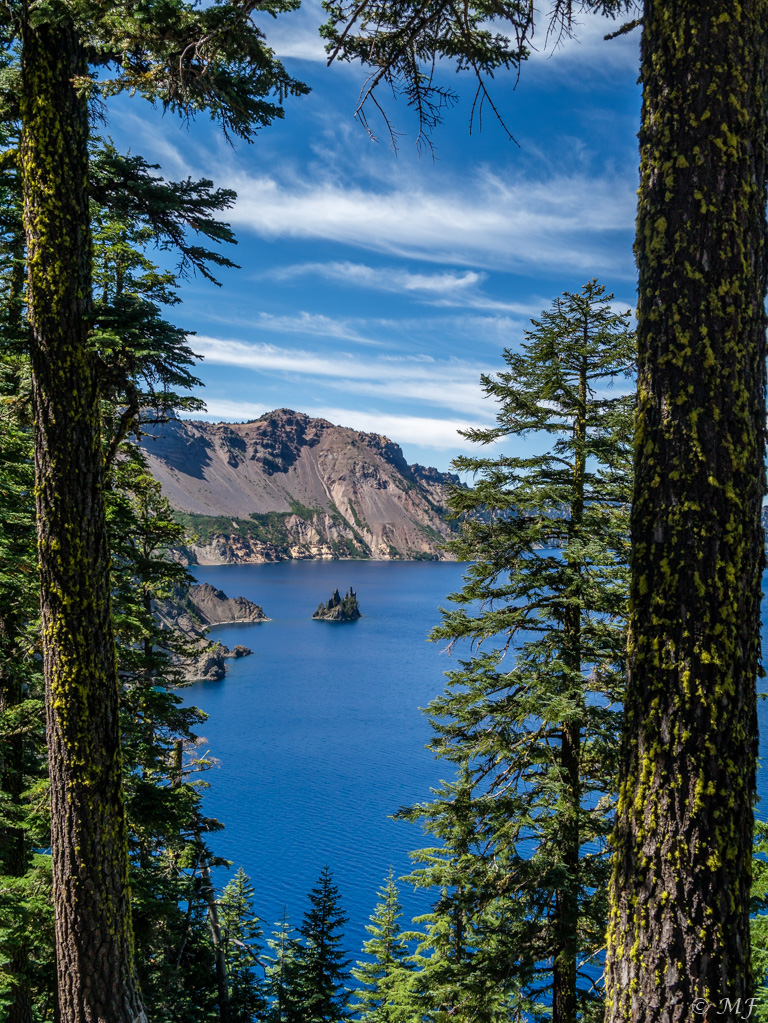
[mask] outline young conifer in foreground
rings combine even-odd
[[[370,958],[366,961],[359,961],[350,972],[354,979],[363,986],[354,992],[356,1003],[351,1006],[352,1011],[358,1013],[357,1019],[371,1023],[410,1023],[412,1017],[400,993],[406,984],[410,971],[407,941],[403,938],[398,920],[403,915],[398,890],[391,867],[384,885],[378,893],[382,901],[378,903],[366,928],[372,937],[364,942],[364,952]]]
[[[341,907],[339,891],[327,865],[322,871],[316,885],[309,893],[310,907],[304,918],[300,931],[304,943],[298,949],[298,997],[301,1023],[339,1023],[350,1018],[347,1006],[349,999],[347,966],[348,961],[342,948],[344,925],[348,919]]]
[[[300,1023],[300,1007],[298,998],[299,986],[299,965],[301,948],[299,938],[284,912],[282,919],[276,924],[278,928],[266,942],[273,955],[265,957],[268,964],[265,969],[267,988],[270,1000],[269,1008],[265,1017],[266,1023]]]
[[[259,967],[260,942],[262,931],[253,907],[255,891],[249,878],[241,866],[225,888],[218,903],[229,987],[228,1023],[249,1023],[253,1020],[265,1020],[267,1008],[266,995]]]
[[[521,1013],[568,1023],[596,1012],[594,982],[601,969],[593,960],[603,945],[606,918],[607,856],[620,727],[627,594],[628,516],[633,399],[621,392],[634,364],[635,342],[626,315],[614,314],[604,288],[592,280],[577,294],[564,294],[533,326],[519,352],[506,350],[507,371],[482,380],[486,393],[500,402],[495,428],[467,432],[478,443],[525,437],[533,448],[548,434],[553,445],[541,455],[458,458],[453,467],[476,477],[473,488],[454,492],[451,507],[466,518],[451,551],[469,563],[463,589],[449,598],[460,608],[445,612],[432,638],[469,642],[474,655],[448,674],[447,690],[428,707],[435,731],[432,750],[457,767],[458,781],[443,785],[433,800],[405,812],[441,839],[441,848],[422,850],[412,882],[442,889],[421,949],[428,972],[442,963],[441,1001],[429,1019],[493,1020]]]

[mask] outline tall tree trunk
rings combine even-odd
[[[201,866],[202,889],[208,908],[208,917],[210,932],[215,954],[215,967],[218,997],[219,1019],[221,1023],[229,1023],[230,1015],[229,983],[225,950],[217,906],[210,873],[210,867],[206,854],[202,853]]]
[[[581,737],[583,720],[580,714],[562,724],[560,758],[563,789],[562,826],[559,831],[560,853],[566,881],[556,892],[554,923],[553,999],[552,1010],[553,1023],[576,1023],[577,1013],[576,997],[579,905],[581,775]],[[566,552],[571,580],[565,594],[567,603],[564,614],[563,634],[563,659],[570,671],[566,682],[568,698],[581,706],[583,698],[580,685],[577,691],[573,683],[574,674],[581,674],[581,562],[574,559],[572,550]],[[579,374],[579,406],[573,431],[574,457],[572,493],[568,531],[568,545],[578,539],[583,517],[586,462],[587,408],[587,354],[582,359]],[[585,354],[588,341],[589,315],[585,312],[584,329]]]
[[[735,1018],[734,1004],[751,993],[748,920],[756,742],[755,681],[759,655],[759,603],[764,541],[760,518],[764,479],[765,352],[765,181],[768,0],[646,0],[642,47],[641,180],[636,251],[639,269],[639,398],[632,531],[633,543],[628,685],[611,900],[608,960],[608,1021],[661,1021]]]
[[[95,374],[86,346],[90,300],[90,239],[87,188],[87,100],[78,93],[75,79],[88,71],[82,46],[68,17],[68,6],[55,4],[48,23],[24,26],[22,62],[22,133],[21,156],[28,263],[28,293],[35,420],[36,495],[51,794],[53,880],[59,1000],[62,1023],[134,1023],[145,1020],[134,971],[127,872],[127,844],[121,783],[116,666],[110,607],[109,569],[102,481],[100,430]]]

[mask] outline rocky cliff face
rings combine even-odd
[[[224,592],[207,583],[190,586],[187,596],[205,625],[210,625],[269,621],[262,607],[243,597],[228,598]]]
[[[269,621],[262,608],[244,597],[228,598],[225,593],[209,584],[193,585],[176,597],[155,602],[154,609],[156,617],[163,627],[182,635],[186,648],[186,654],[173,656],[173,663],[187,681],[218,680],[225,677],[227,659],[249,655],[253,652],[245,645],[237,644],[230,650],[226,645],[207,639],[207,628],[212,625],[242,622],[256,622]]]
[[[142,442],[150,467],[173,507],[198,539],[187,553],[198,564],[253,563],[304,558],[364,557],[378,559],[447,557],[439,546],[451,533],[445,518],[447,487],[458,482],[458,477],[415,465],[409,467],[399,446],[381,435],[363,433],[283,408],[246,424],[175,422],[159,428]]]

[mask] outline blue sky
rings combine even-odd
[[[553,50],[542,36],[516,84],[511,74],[495,81],[492,94],[518,144],[512,143],[487,111],[481,132],[468,133],[473,81],[446,72],[461,98],[434,134],[435,154],[417,152],[414,120],[404,103],[388,102],[387,110],[402,135],[395,155],[382,125],[370,120],[382,138],[374,143],[353,116],[365,75],[358,66],[327,65],[317,27],[323,19],[318,5],[307,3],[300,11],[263,23],[267,38],[293,74],[313,87],[310,96],[287,100],[284,119],[263,130],[254,144],[231,147],[205,119],[186,127],[138,99],[120,98],[113,106],[108,131],[119,146],[160,164],[165,177],[204,176],[239,193],[229,218],[240,243],[230,254],[242,269],[223,273],[220,290],[198,277],[184,283],[173,321],[196,333],[191,346],[205,358],[199,368],[210,420],[246,420],[285,406],[359,429],[383,433],[402,445],[407,459],[448,469],[451,458],[469,446],[456,430],[493,421],[495,406],[483,396],[478,377],[502,368],[501,350],[518,345],[530,320],[564,290],[575,291],[594,275],[616,294],[617,309],[635,308],[635,272],[632,254],[640,96],[637,80],[639,32],[605,43],[602,38],[616,23],[582,16],[578,39]]]

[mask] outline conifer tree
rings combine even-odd
[[[282,69],[251,19],[258,5],[222,1],[202,6],[180,0],[159,4],[67,2],[59,0],[33,5],[14,1],[0,10],[0,29],[9,51],[19,50],[22,70],[15,89],[21,132],[17,161],[23,192],[27,266],[27,302],[34,402],[37,517],[50,760],[54,894],[61,1023],[89,1018],[131,1023],[145,1019],[133,961],[125,820],[122,797],[115,648],[112,626],[98,383],[88,341],[92,313],[91,216],[88,192],[89,103],[127,88],[187,117],[207,109],[229,135],[247,139],[281,112],[280,103],[286,93],[306,91]],[[291,0],[268,0],[257,8],[275,14],[294,6]]]
[[[47,895],[49,889],[45,858],[33,850],[48,847],[48,816],[35,808],[45,801],[46,758],[44,754],[43,687],[39,650],[38,591],[36,572],[33,491],[34,484],[29,433],[18,420],[13,405],[18,393],[18,358],[7,362],[0,346],[0,474],[0,1014],[11,1023],[31,1023],[34,1001],[41,988],[51,990],[52,955],[45,937],[51,925]]]
[[[602,947],[606,914],[607,838],[613,819],[605,795],[614,792],[623,679],[628,571],[628,518],[633,398],[625,395],[636,346],[626,315],[614,313],[604,287],[592,280],[577,294],[566,293],[534,323],[519,351],[505,350],[506,371],[483,379],[485,391],[499,402],[496,427],[467,433],[480,443],[531,436],[531,446],[551,438],[551,448],[539,455],[458,458],[453,466],[476,477],[472,489],[454,491],[450,505],[466,517],[450,549],[469,565],[463,589],[450,597],[460,608],[445,612],[432,638],[470,644],[475,654],[449,674],[445,693],[427,707],[435,729],[432,750],[457,767],[457,781],[443,785],[434,799],[405,813],[440,838],[442,845],[417,855],[426,865],[411,875],[416,884],[442,889],[424,948],[434,945],[436,959],[427,969],[442,972],[443,1004],[460,1019],[503,1019],[511,997],[518,999],[518,1010],[537,1013],[550,1000],[553,1023],[573,1023],[592,998],[582,965]]]
[[[514,914],[502,898],[489,898],[483,857],[489,850],[476,840],[470,769],[464,766],[456,783],[444,783],[434,792],[435,802],[445,800],[450,809],[438,819],[436,812],[427,829],[438,838],[441,844],[410,854],[419,866],[406,880],[418,888],[438,889],[439,895],[431,911],[413,921],[423,929],[406,935],[419,942],[412,960],[413,971],[397,992],[399,1001],[411,1010],[412,1017],[432,1023],[506,1023],[526,1012],[534,1018],[535,999],[520,996],[526,971],[520,969],[520,950],[510,938],[510,927],[514,925]],[[504,848],[495,850],[495,873],[502,873],[507,856]],[[401,814],[416,821],[423,811],[421,806]]]
[[[255,892],[250,880],[241,866],[225,888],[219,900],[219,916],[222,930],[229,988],[229,1005],[228,1016],[230,1023],[252,1023],[265,1018],[267,1005],[263,982],[257,971],[261,954],[260,943],[262,931],[253,907]]]
[[[300,999],[301,982],[300,973],[301,951],[299,934],[290,926],[285,912],[271,938],[266,940],[267,947],[275,954],[264,958],[268,964],[265,969],[270,1004],[265,1018],[268,1023],[302,1023]]]
[[[404,1006],[400,993],[403,989],[410,970],[408,962],[408,946],[401,932],[399,921],[402,915],[398,890],[391,867],[383,887],[379,892],[381,901],[377,905],[366,928],[372,937],[364,942],[363,951],[370,959],[359,962],[350,971],[353,978],[363,986],[353,993],[357,1001],[351,1005],[351,1011],[359,1014],[357,1018],[372,1023],[410,1023],[410,1010]]]
[[[611,1023],[688,1019],[697,1005],[747,998],[750,992],[749,907],[756,742],[755,684],[759,665],[760,587],[765,554],[761,512],[765,490],[766,292],[768,273],[766,245],[768,1],[758,0],[556,0],[546,12],[519,0],[501,0],[490,15],[486,4],[376,0],[327,0],[331,56],[361,61],[370,71],[362,100],[383,83],[406,92],[424,130],[433,126],[453,97],[433,68],[445,56],[478,78],[479,108],[491,100],[486,83],[502,68],[519,69],[537,36],[578,35],[578,13],[636,14],[616,35],[642,24],[640,81],[643,94],[640,134],[640,181],[635,249],[638,266],[638,434],[632,507],[633,558],[625,732],[612,885],[608,961]]]
[[[176,658],[185,652],[184,642],[160,625],[154,613],[155,601],[166,599],[189,583],[186,570],[168,555],[184,538],[184,531],[175,520],[157,482],[150,476],[140,449],[125,444],[111,471],[107,507],[113,570],[113,606],[121,687],[120,714],[135,939],[139,953],[137,966],[145,1004],[151,1016],[179,1023],[191,1019],[207,1020],[215,1003],[214,954],[208,933],[206,891],[201,864],[211,860],[203,836],[221,826],[204,816],[199,771],[205,767],[196,756],[196,727],[206,716],[196,708],[183,706],[178,692],[181,676]]]
[[[305,914],[300,930],[303,941],[297,955],[301,1023],[338,1023],[349,1018],[347,1007],[349,999],[347,966],[348,962],[343,951],[343,927],[348,918],[341,908],[340,895],[329,868],[324,866],[317,883],[309,893],[310,908]]]
[[[180,259],[211,275],[207,264],[222,265],[228,261],[183,237],[183,224],[192,224],[206,237],[229,241],[231,234],[213,215],[231,202],[231,193],[213,190],[209,182],[164,183],[139,157],[123,158],[110,147],[96,146],[91,166],[99,199],[132,214],[130,228],[92,198],[91,209],[99,240],[96,263],[99,294],[89,348],[96,368],[102,423],[101,445],[109,472],[105,479],[112,572],[112,604],[117,640],[121,730],[135,929],[139,948],[138,970],[147,1008],[168,1021],[206,1020],[216,998],[211,985],[213,963],[199,872],[204,833],[220,825],[202,816],[199,786],[193,777],[195,726],[203,717],[193,708],[183,708],[174,690],[181,676],[170,660],[185,651],[172,634],[158,628],[152,603],[187,583],[187,572],[169,557],[169,549],[182,542],[182,534],[137,448],[121,444],[128,432],[139,433],[143,423],[201,403],[183,393],[196,380],[188,370],[193,358],[183,333],[163,320],[155,303],[174,304],[176,274],[159,272],[146,255],[145,245],[180,246]],[[5,480],[0,521],[0,587],[7,645],[1,641],[0,661],[13,672],[0,672],[0,821],[13,826],[3,849],[18,847],[19,855],[7,858],[0,911],[0,1000],[7,996],[10,1021],[32,1023],[30,1013],[45,1016],[53,1004],[50,857],[31,851],[50,847],[50,819],[38,809],[46,799],[40,772],[48,769],[40,711],[38,591],[35,567],[28,361],[19,342],[25,331],[24,308],[15,295],[16,276],[0,274],[0,367],[3,428],[0,445],[0,479]],[[11,212],[18,199],[17,179],[10,173],[2,182]],[[189,763],[183,767],[178,755],[183,747],[189,751]]]

